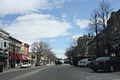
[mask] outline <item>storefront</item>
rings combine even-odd
[[[21,62],[25,60],[24,55],[20,54],[10,53],[12,52],[9,53],[10,57],[9,61],[11,69],[12,68],[21,66],[20,65],[20,63],[23,63]]]
[[[31,58],[28,56],[23,55],[25,54],[19,54],[11,53],[10,51],[9,55],[10,55],[9,61],[10,65],[11,68],[18,67],[19,67],[21,63],[28,62],[30,63],[31,62]]]
[[[4,68],[7,68],[7,60],[9,56],[8,54],[4,52],[0,52],[0,63],[5,63],[3,64]]]

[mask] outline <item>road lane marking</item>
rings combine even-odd
[[[111,75],[110,74],[96,74],[98,75],[91,76],[87,76],[86,79],[89,80],[107,80],[105,79],[114,80],[120,80],[119,77],[120,79],[120,77],[113,76],[111,77],[106,77]],[[113,75],[113,74],[112,73],[112,75]]]
[[[87,80],[100,79],[104,77],[105,76],[110,75],[108,74],[97,74],[93,76],[87,76],[86,78]],[[103,78],[103,80],[104,80],[104,79]]]
[[[22,75],[9,79],[7,80],[16,80],[20,78],[22,78],[26,76],[29,76],[30,75],[38,72],[46,69],[50,67],[49,65],[49,67],[41,68],[40,70],[36,70]]]

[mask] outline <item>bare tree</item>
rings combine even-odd
[[[91,17],[91,20],[89,21],[91,21],[89,29],[91,31],[96,35],[96,51],[97,57],[99,57],[98,52],[99,54],[99,50],[98,46],[99,48],[98,43],[98,35],[100,31],[101,33],[101,30],[104,35],[104,42],[103,42],[106,47],[107,38],[106,33],[107,21],[109,18],[109,16],[111,12],[111,7],[109,3],[110,2],[108,2],[104,0],[101,2],[100,1],[99,7],[97,9],[93,10]]]
[[[90,24],[89,31],[91,31],[94,35],[95,33],[95,36],[99,33],[102,27],[100,25],[100,18],[99,13],[97,9],[94,9],[91,14]]]
[[[38,63],[41,59],[41,58],[43,55],[44,54],[50,49],[48,44],[42,41],[36,41],[38,42],[34,42],[31,46],[31,48],[32,52],[36,54],[37,56],[37,61]]]
[[[110,16],[111,11],[112,11],[110,3],[108,1],[102,0],[104,1],[100,2],[100,4],[98,8],[98,12],[100,19],[99,21],[101,25],[103,28],[103,30],[105,30],[107,26],[107,22]]]
[[[70,46],[70,47],[66,49],[65,55],[70,59],[74,57],[75,56],[74,52],[75,46]]]
[[[106,49],[105,50],[106,54],[108,54],[108,47],[109,49],[108,44],[109,46],[108,40],[109,36],[108,38],[106,27],[107,29],[107,22],[110,16],[109,16],[112,10],[111,7],[110,3],[104,0],[100,3],[100,4],[98,9],[99,13],[100,20],[99,20],[101,27],[102,25],[102,30],[105,30],[103,31],[104,37],[104,41],[103,42]]]
[[[54,53],[51,51],[46,55],[50,58],[51,61],[55,61],[56,57]]]
[[[98,58],[98,53],[99,52],[98,48],[99,50],[98,45],[98,36],[97,36],[101,29],[101,27],[99,21],[100,19],[99,14],[97,9],[94,9],[91,15],[91,19],[90,22],[91,20],[90,27],[89,29],[95,33],[96,39],[96,55]]]

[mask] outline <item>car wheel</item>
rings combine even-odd
[[[95,72],[99,71],[97,69],[93,69],[94,73]]]
[[[110,71],[112,72],[116,71],[115,70],[113,66],[110,66]]]
[[[80,65],[77,67],[82,67]]]

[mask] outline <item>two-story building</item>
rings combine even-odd
[[[23,62],[30,62],[31,60],[31,54],[29,52],[29,44],[25,43],[22,43],[21,46],[20,52],[24,57],[25,58]]]
[[[22,42],[16,39],[11,36],[9,38],[10,43],[9,44],[9,58],[10,56],[9,61],[10,67],[14,67],[18,66],[21,62],[21,61],[25,59],[22,57],[22,53],[21,55],[20,52],[21,44]]]

